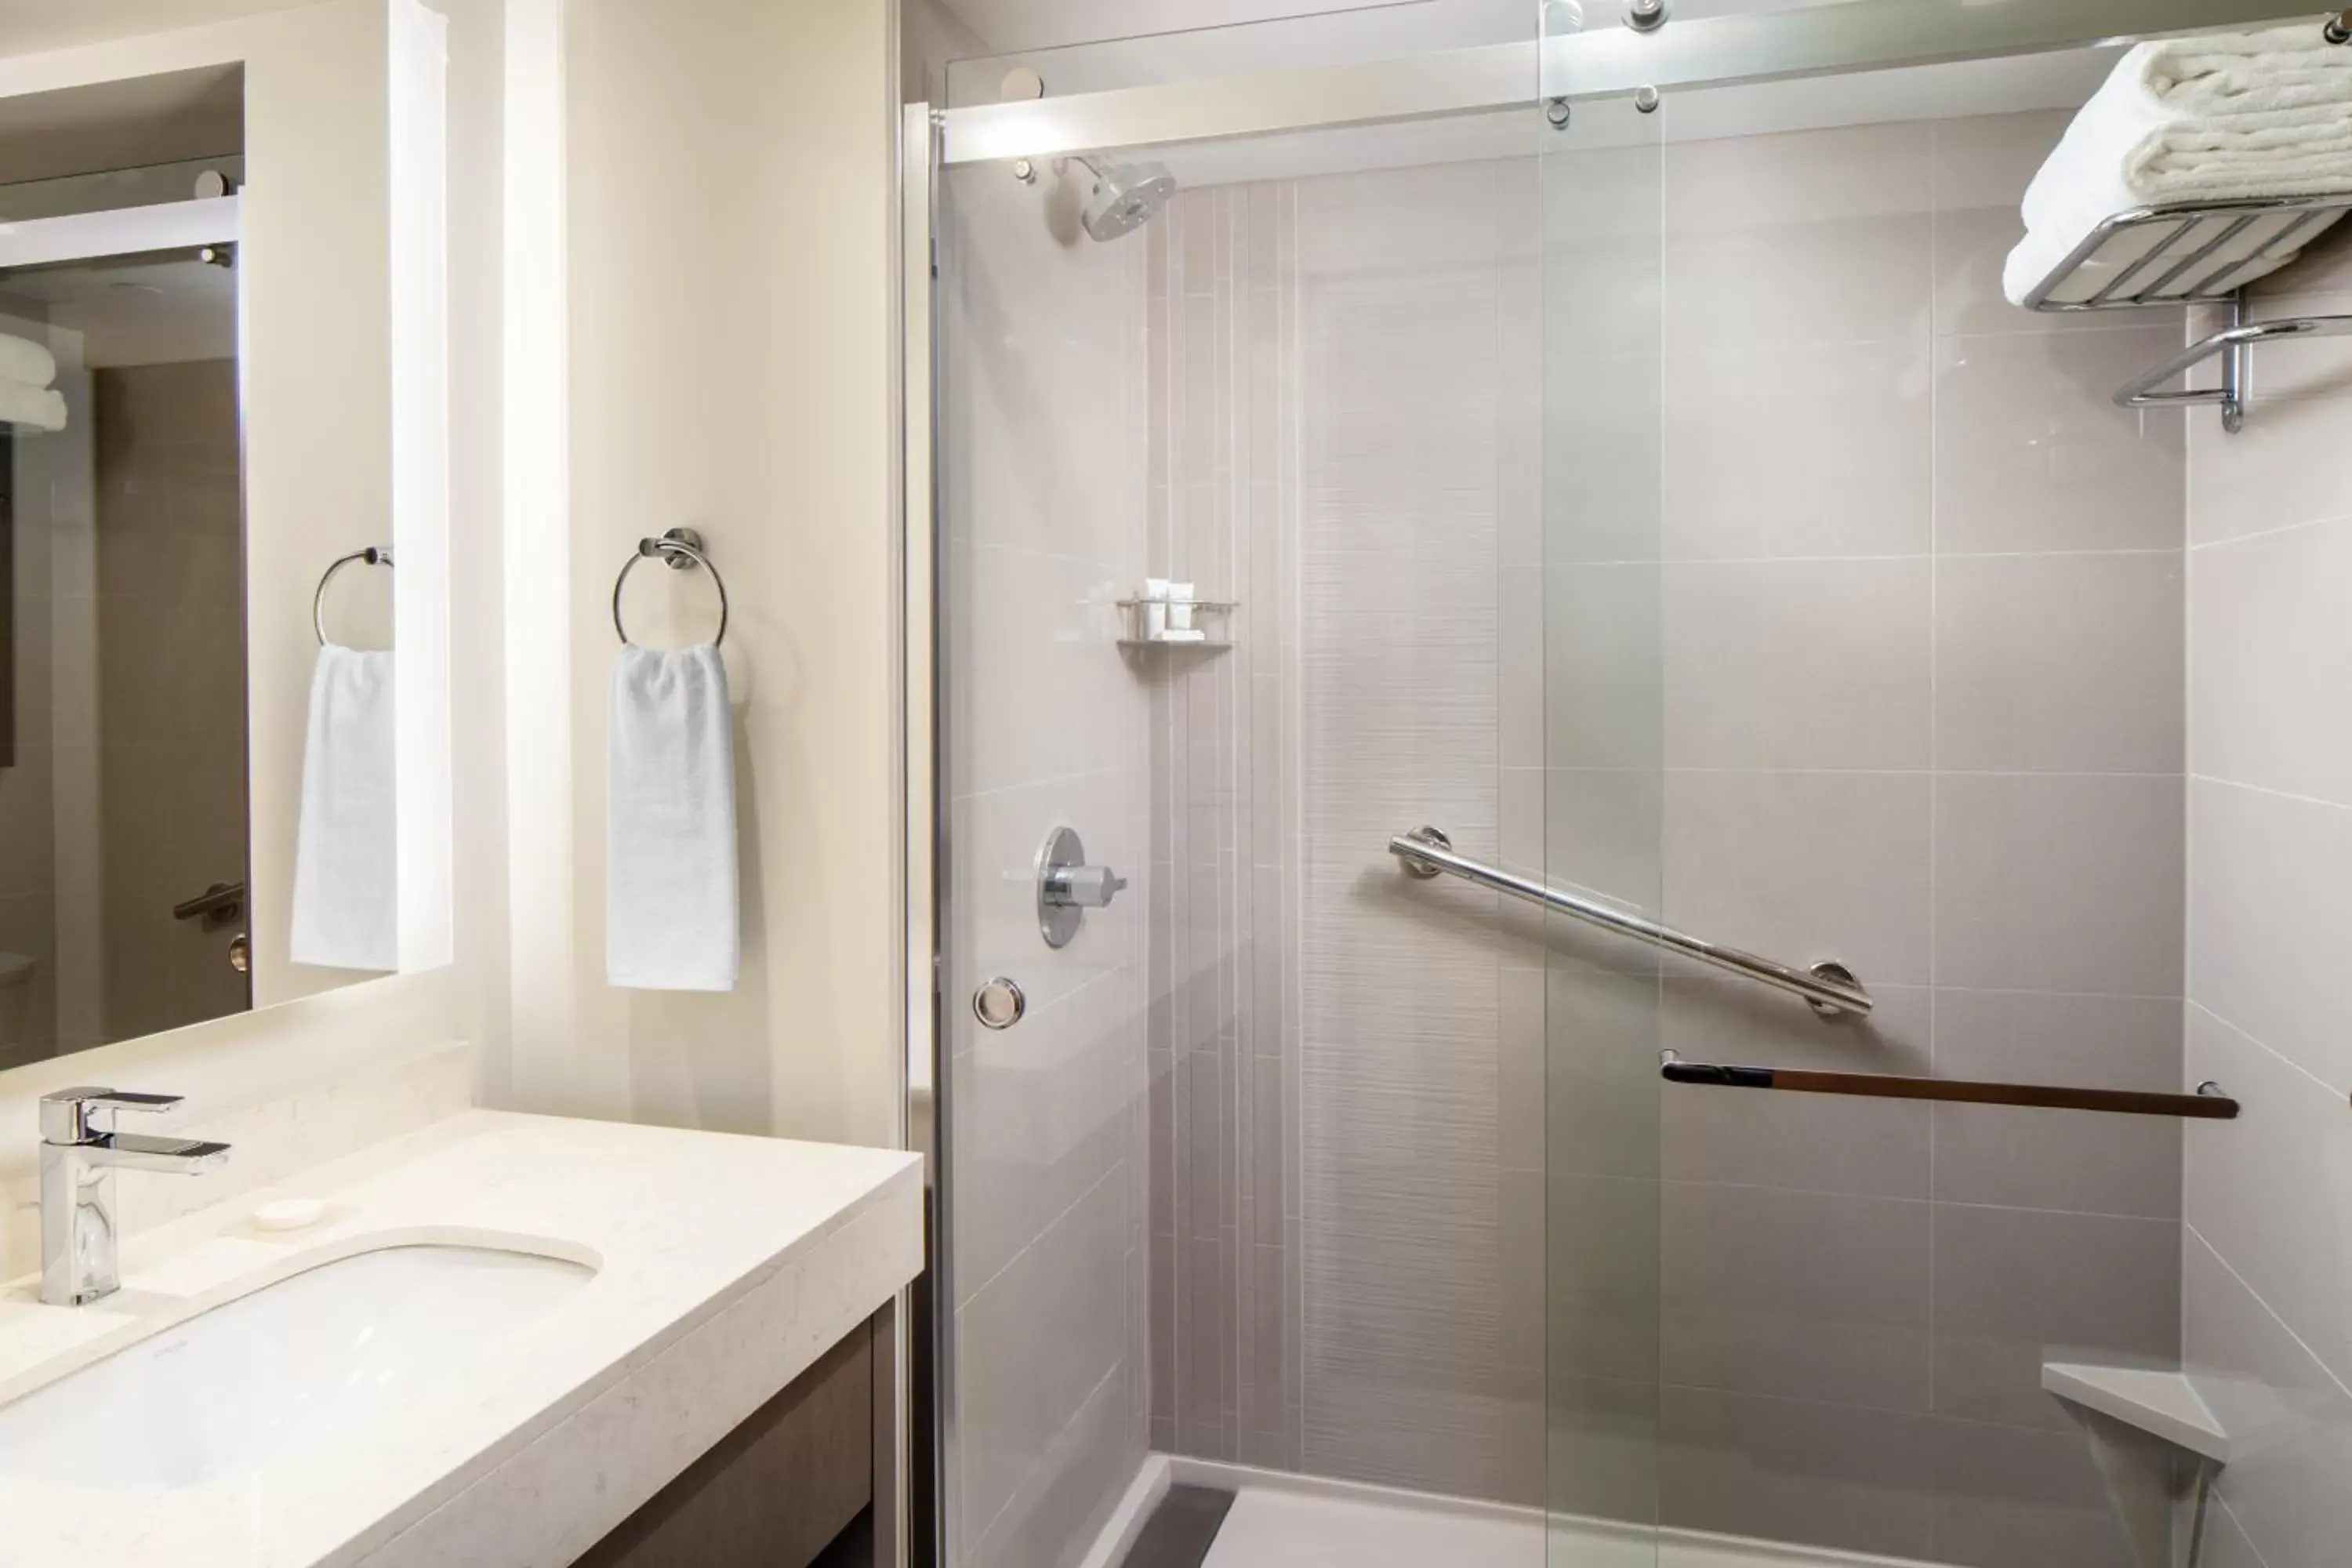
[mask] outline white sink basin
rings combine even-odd
[[[583,1265],[534,1255],[455,1246],[407,1246],[358,1254],[297,1274],[154,1335],[0,1408],[0,1474],[56,1485],[118,1490],[169,1489],[252,1470],[309,1434],[347,1429],[423,1378],[446,1374],[452,1356],[511,1336],[587,1283],[594,1272]]]

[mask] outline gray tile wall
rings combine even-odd
[[[1822,1024],[1801,1007],[1670,971],[1663,1035],[1689,1058],[2173,1089],[2180,1084],[2183,426],[2179,415],[2133,416],[2110,406],[2113,385],[2179,342],[2177,322],[2027,316],[1999,301],[1998,277],[2023,187],[2066,118],[2032,114],[1671,144],[1664,151],[1664,460],[1658,635],[1663,652],[1663,907],[1668,922],[1788,961],[1847,963],[1880,1002],[1867,1024]],[[2179,1160],[2174,1130],[2049,1112],[1744,1095],[1692,1087],[1664,1095],[1660,1511],[1664,1523],[1986,1568],[2126,1568],[2131,1558],[2079,1437],[2037,1381],[2045,1352],[2171,1362],[2178,1352]],[[1580,717],[1553,695],[1553,749]],[[1587,569],[1603,584],[1629,570],[1612,560]]]
[[[2188,921],[2188,1078],[2218,1079],[2246,1106],[2242,1120],[2186,1130],[2185,1357],[2191,1378],[2246,1451],[2224,1471],[2209,1561],[2224,1568],[2319,1568],[2345,1562],[2352,1527],[2352,1036],[2340,981],[2345,875],[2352,867],[2352,752],[2337,712],[2352,655],[2352,352],[2326,343],[2289,346],[2264,356],[2255,369],[2257,398],[2242,435],[2226,437],[2210,414],[2192,417],[2189,429]],[[2341,231],[2258,290],[2259,315],[2352,312],[2352,236]]]
[[[1697,1058],[2168,1089],[2181,1084],[2184,421],[2115,411],[2112,385],[2178,341],[2177,323],[2024,316],[1997,297],[2019,195],[2064,120],[2042,114],[1828,132],[1187,193],[1146,237],[1153,572],[1244,599],[1240,650],[1151,677],[1151,1437],[1160,1447],[1611,1515],[1991,1568],[2105,1568],[2127,1552],[2078,1436],[2037,1384],[2044,1353],[2175,1359],[2179,1353],[2180,1146],[2169,1126],[1983,1109],[1658,1091],[1658,1045]],[[1415,821],[1441,820],[1463,845],[1777,957],[1850,963],[1880,1001],[1868,1025],[1823,1026],[1801,1007],[1523,917],[1453,885],[1400,893],[1378,845]]]
[[[247,858],[246,654],[242,637],[222,630],[242,626],[245,603],[243,495],[236,362],[213,360],[99,370],[92,376],[96,507],[98,718],[104,923],[102,1014],[105,1038],[125,1039],[240,1011],[250,1005],[248,980],[226,963],[226,934],[171,918],[171,907],[192,891],[244,879]],[[357,640],[367,619],[364,605],[337,628]],[[55,953],[45,955],[37,985],[48,987],[56,967]]]

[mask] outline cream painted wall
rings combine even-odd
[[[629,0],[574,0],[563,7],[569,215],[570,523],[540,569],[569,573],[567,698],[572,779],[530,799],[518,770],[515,821],[571,817],[568,864],[555,849],[516,868],[518,935],[560,921],[572,942],[534,941],[533,952],[571,967],[570,1004],[517,1009],[509,1094],[525,1108],[884,1144],[896,1141],[898,1107],[898,846],[891,427],[896,8],[887,0],[682,0],[655,8]],[[733,596],[725,653],[735,700],[745,964],[738,990],[723,996],[617,992],[604,982],[605,691],[616,644],[604,603],[637,538],[682,523],[701,530]],[[642,641],[672,645],[709,635],[715,606],[701,575],[647,572],[631,579],[631,632]],[[517,994],[538,995],[544,977],[517,972]],[[520,679],[536,661],[510,649]]]

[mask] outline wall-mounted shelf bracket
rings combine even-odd
[[[2352,315],[2294,317],[2255,322],[2246,322],[2242,295],[2231,301],[2231,325],[2192,344],[2163,366],[2131,382],[2116,394],[2116,402],[2126,408],[2156,408],[2205,405],[2219,405],[2224,432],[2235,434],[2242,427],[2251,384],[2252,351],[2257,344],[2303,338],[2352,335]],[[2217,386],[2171,390],[2157,390],[2216,356],[2221,360],[2221,381]]]

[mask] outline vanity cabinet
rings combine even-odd
[[[859,1326],[579,1559],[575,1568],[807,1568],[874,1498],[875,1326],[871,1319]]]

